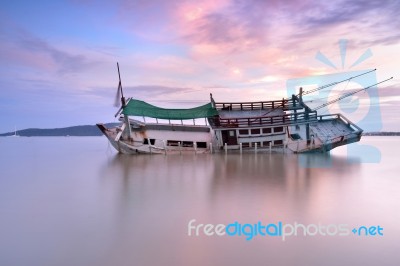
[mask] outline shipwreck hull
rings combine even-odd
[[[232,153],[325,153],[337,147],[360,141],[362,130],[356,130],[341,118],[337,117],[331,119],[318,121],[310,125],[312,137],[308,142],[304,135],[304,128],[298,125],[297,130],[291,131],[290,126],[286,127],[283,134],[279,135],[261,135],[244,137],[238,133],[235,146],[226,144],[218,145],[218,137],[211,128],[203,127],[198,127],[170,125],[149,125],[131,128],[131,134],[132,138],[122,138],[116,139],[121,131],[121,127],[107,128],[102,124],[96,124],[117,151],[124,154],[193,154],[216,153],[223,152]],[[286,136],[293,136],[293,131],[300,139],[295,139]],[[277,139],[278,145],[272,145],[273,139]],[[282,136],[286,137],[282,142]],[[238,132],[244,129],[237,129]],[[260,140],[269,140],[262,142]],[[270,143],[265,145],[262,143]]]
[[[212,136],[210,128],[198,126],[198,127],[177,125],[145,125],[138,127],[132,127],[130,138],[122,137],[118,138],[118,134],[122,131],[120,127],[111,128],[107,128],[102,124],[97,124],[98,127],[107,138],[111,144],[118,152],[126,154],[174,154],[211,153],[213,148],[211,137]]]
[[[102,124],[98,124],[99,128],[118,152],[128,154],[189,154],[222,152],[229,153],[264,152],[295,153],[327,152],[336,147],[360,141],[362,130],[349,120],[340,114],[324,115],[318,115],[316,111],[309,108],[301,99],[294,95],[289,99],[284,99],[276,101],[232,103],[215,103],[211,95],[211,103],[189,109],[164,109],[136,100],[130,100],[124,108],[120,117],[121,127],[107,128]],[[128,116],[142,117],[143,121],[131,119]],[[146,116],[156,121],[146,124]],[[182,120],[189,121],[193,120],[193,125],[184,124]],[[201,118],[204,124],[200,125],[194,121]]]

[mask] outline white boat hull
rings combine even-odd
[[[279,134],[274,134],[274,130],[269,134],[262,134],[262,129],[258,135],[252,135],[249,130],[249,135],[240,135],[241,129],[229,129],[229,131],[235,131],[236,141],[233,145],[225,143],[221,135],[221,131],[214,131],[211,127],[205,126],[169,125],[147,124],[132,124],[129,138],[124,131],[128,131],[123,127],[106,128],[103,124],[98,124],[99,128],[108,139],[113,147],[119,152],[125,154],[196,154],[220,152],[238,153],[255,152],[299,153],[322,152],[326,152],[336,147],[349,144],[360,140],[362,131],[351,127],[348,120],[338,115],[327,119],[320,119],[310,124],[310,130],[313,137],[307,142],[305,135],[305,125],[288,126]],[[292,139],[293,134],[298,135],[299,139]]]

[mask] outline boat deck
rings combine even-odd
[[[311,139],[311,145],[308,145],[306,141],[306,131],[304,127],[291,132],[300,135],[300,141],[293,141],[289,143],[288,148],[295,152],[306,152],[314,150],[319,150],[324,151],[329,150],[335,147],[351,143],[359,140],[363,131],[344,117],[339,115],[327,115],[323,116],[319,116],[317,122],[310,123],[310,133],[315,137]]]
[[[326,142],[332,139],[339,137],[348,135],[354,132],[354,130],[342,121],[339,119],[333,119],[335,120],[330,120],[320,121],[316,123],[311,124],[310,127],[315,136],[319,138],[322,142]]]

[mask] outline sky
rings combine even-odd
[[[93,0],[27,1],[2,1],[0,15],[0,133],[27,128],[51,128],[116,121],[114,115],[117,110],[113,105],[118,83],[116,62],[120,64],[122,83],[125,95],[163,107],[185,108],[207,103],[211,92],[216,101],[262,101],[281,99],[288,96],[288,85],[296,81],[296,89],[313,76],[320,81],[303,84],[307,88],[323,85],[324,77],[335,75],[339,79],[350,72],[377,69],[364,85],[392,77],[393,79],[378,85],[376,94],[362,93],[352,97],[345,105],[357,104],[351,111],[336,103],[320,113],[340,112],[355,122],[368,119],[373,123],[381,119],[372,129],[387,131],[400,131],[400,119],[398,115],[400,100],[400,15],[400,1],[362,0],[346,1],[284,0],[205,0],[189,1],[177,0],[97,1]],[[325,98],[330,99],[357,88],[361,82],[346,82],[327,91]],[[371,105],[380,112],[380,117],[368,118]]]

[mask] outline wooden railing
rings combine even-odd
[[[269,109],[273,109],[277,108],[289,110],[287,109],[300,109],[302,108],[299,102],[292,99],[283,99],[281,100],[272,101],[250,102],[233,103],[227,102],[219,102],[215,103],[215,107],[219,110],[252,110]]]
[[[261,117],[234,118],[214,118],[211,125],[215,128],[231,128],[254,127],[258,127],[267,126],[269,127],[274,126],[293,125],[301,123],[312,122],[317,121],[317,112],[313,112],[306,114],[307,113],[288,114],[275,116]]]
[[[350,127],[357,133],[359,132],[361,133],[364,131],[354,123],[352,122],[344,116],[338,113],[336,114],[331,114],[319,115],[318,118],[319,121],[335,119],[339,119],[341,120]]]

